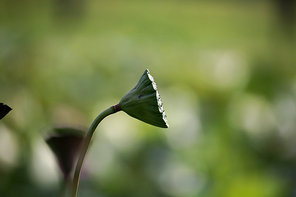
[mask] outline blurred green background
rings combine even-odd
[[[1,0],[0,5],[0,100],[14,109],[0,123],[0,197],[38,196],[60,196],[62,189],[62,177],[52,153],[44,141],[44,137],[53,126],[70,126],[87,128],[98,113],[119,101],[136,83],[147,67],[157,82],[170,125],[170,129],[160,129],[131,118],[122,112],[107,118],[98,128],[83,171],[79,194],[86,197],[260,197],[296,197],[296,76],[295,1],[285,0],[262,1],[232,0],[227,1],[161,0],[141,1],[50,0],[38,1],[30,0]]]

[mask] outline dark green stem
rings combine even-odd
[[[98,115],[90,127],[86,136],[84,140],[80,154],[76,166],[73,179],[73,183],[72,187],[73,191],[73,197],[77,197],[81,169],[87,152],[89,148],[90,143],[94,132],[100,122],[106,117],[121,110],[119,105],[115,105],[115,106],[110,107]]]

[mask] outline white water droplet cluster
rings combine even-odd
[[[149,78],[152,83],[152,85],[154,89],[156,92],[156,96],[158,105],[159,111],[162,115],[162,117],[167,126],[169,127],[167,120],[167,117],[164,110],[162,101],[159,93],[157,87],[156,82],[155,82],[153,77],[150,73],[148,69],[147,70],[147,74]]]

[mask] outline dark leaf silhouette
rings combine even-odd
[[[0,103],[0,120],[9,113],[9,112],[13,109],[9,107],[9,106],[2,103]]]
[[[78,129],[72,128],[55,128],[48,138],[46,140],[47,143],[54,153],[57,159],[60,168],[63,173],[65,180],[67,180],[73,168],[75,162],[77,158],[82,142],[84,138],[84,132]]]

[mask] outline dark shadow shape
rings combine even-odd
[[[51,149],[54,153],[58,162],[60,168],[64,176],[65,180],[67,180],[72,171],[73,167],[76,162],[84,137],[84,132],[78,129],[72,128],[55,128],[48,138],[46,140],[47,143]]]
[[[2,103],[0,103],[0,120],[9,113],[9,112],[13,109],[9,107],[9,106]]]

